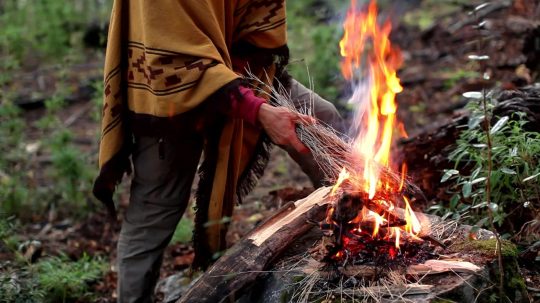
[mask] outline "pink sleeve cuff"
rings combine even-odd
[[[257,118],[258,112],[261,106],[265,101],[263,98],[257,97],[251,89],[241,86],[238,87],[238,88],[244,100],[238,100],[234,93],[230,95],[231,101],[232,114],[234,117],[242,119],[251,124],[255,126],[257,125]]]

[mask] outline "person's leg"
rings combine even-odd
[[[312,111],[314,116],[320,121],[340,132],[344,132],[345,128],[344,121],[333,104],[318,95],[294,79],[291,79],[291,98],[296,108],[304,108],[313,106]],[[294,161],[297,162],[304,172],[310,179],[315,188],[325,185],[324,175],[315,161],[312,155],[299,154],[297,151],[290,147],[286,147],[285,149]]]
[[[161,141],[157,138],[143,137],[136,140],[133,156],[134,174],[131,189],[130,203],[126,212],[118,243],[118,302],[125,303],[130,302],[152,302],[154,289],[158,279],[163,253],[173,234],[176,226],[187,206],[189,199],[193,180],[202,150],[202,138],[191,138],[179,140],[165,139]]]

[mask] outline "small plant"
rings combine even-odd
[[[4,270],[0,270],[0,302],[11,303],[33,303],[42,302],[45,298],[45,291],[39,288],[38,280],[33,275],[32,271],[28,269],[20,270],[16,270],[12,268],[9,268]]]
[[[35,302],[42,302],[45,292],[39,289],[37,279],[34,277],[32,268],[30,268],[26,262],[19,262],[23,258],[19,258],[16,248],[20,243],[15,235],[16,229],[15,217],[7,217],[0,213],[0,253],[4,256],[9,255],[14,256],[16,261],[0,260],[0,302],[12,303]]]
[[[291,50],[291,61],[288,68],[292,76],[305,86],[313,88],[317,93],[331,101],[335,101],[339,97],[339,73],[335,72],[339,69],[339,50],[338,45],[341,28],[339,20],[326,20],[328,15],[334,16],[349,1],[318,1],[310,0],[308,1],[291,1],[287,3],[288,24],[289,46]],[[309,65],[309,74],[305,69]]]
[[[0,204],[0,213],[8,215],[17,213],[19,208],[28,200],[30,194],[28,186],[23,185],[28,182],[28,174],[30,162],[28,159],[24,144],[25,138],[25,123],[21,116],[20,108],[4,98],[0,107]]]
[[[92,258],[86,255],[74,262],[65,256],[53,257],[40,260],[37,264],[32,264],[23,258],[16,248],[20,243],[16,237],[15,217],[8,217],[0,216],[0,251],[4,256],[9,252],[12,256],[13,261],[0,261],[0,302],[12,303],[27,302],[64,302],[68,301],[91,302],[93,297],[89,292],[90,283],[100,278],[107,268],[108,263],[100,258]]]
[[[485,161],[487,145],[484,143],[486,134],[481,125],[482,113],[475,103],[471,103],[472,115],[468,126],[461,134],[453,151],[449,155],[449,160],[455,164],[454,169],[445,170],[440,182],[453,182],[452,189],[454,193],[447,208],[440,205],[431,208],[440,213],[446,212],[445,216],[451,216],[455,219],[467,218],[469,222],[481,227],[489,227],[487,211],[489,206],[494,216],[494,221],[500,228],[504,224],[509,228],[507,232],[517,232],[520,226],[514,226],[512,222],[505,219],[512,214],[535,213],[539,211],[540,159],[540,134],[533,132],[524,131],[523,127],[527,123],[523,118],[521,113],[516,113],[512,120],[507,116],[499,118],[490,131],[493,143],[492,153],[493,169],[490,182],[492,201],[488,206],[485,195],[485,184],[487,177],[487,167]]]
[[[91,295],[89,287],[89,283],[98,280],[106,269],[107,263],[99,259],[93,259],[85,254],[82,258],[74,262],[64,256],[51,258],[38,262],[37,267],[39,286],[45,293],[46,302],[65,302],[69,300],[80,300],[85,298],[89,299]]]
[[[188,218],[184,217],[180,220],[180,221],[177,226],[174,234],[173,235],[171,243],[187,243],[191,241],[193,232],[193,227],[194,225],[192,220]]]
[[[41,62],[49,60],[56,61],[52,58],[66,58],[67,55],[76,56],[81,54],[82,36],[87,24],[94,22],[104,22],[108,16],[112,1],[108,0],[100,1],[68,1],[54,0],[33,2],[31,1],[5,0],[1,2],[0,26],[3,32],[0,36],[0,55],[2,62],[9,61],[9,66],[4,63],[0,64],[7,69],[15,69],[20,65],[28,64],[27,60],[33,64],[37,61]]]

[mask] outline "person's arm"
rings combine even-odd
[[[294,112],[284,107],[275,107],[266,103],[264,99],[256,96],[252,90],[243,86],[239,86],[239,92],[243,100],[238,100],[237,95],[233,93],[230,94],[232,116],[243,119],[253,125],[260,125],[265,131],[273,142],[278,145],[290,145],[301,153],[306,153],[310,151],[298,138],[296,132],[296,123],[305,124],[314,123],[315,120],[312,117]]]

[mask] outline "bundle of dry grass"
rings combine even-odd
[[[363,184],[363,177],[362,173],[365,160],[360,154],[354,151],[354,140],[347,135],[339,132],[330,126],[321,121],[317,121],[317,123],[309,123],[309,120],[297,125],[297,134],[299,139],[309,148],[321,170],[324,174],[326,178],[331,184],[338,180],[340,172],[344,169],[350,174],[349,178],[353,184]],[[313,98],[310,98],[305,107],[296,108],[292,99],[290,91],[283,85],[276,81],[275,86],[269,86],[248,71],[248,77],[251,82],[255,84],[255,89],[261,94],[268,96],[270,104],[277,106],[282,106],[287,108],[293,112],[314,117],[313,110],[314,107]],[[390,187],[394,189],[399,188],[402,181],[402,176],[377,163],[370,161],[370,166],[378,168],[382,180],[389,183]],[[402,188],[403,193],[419,194],[421,196],[420,189],[405,178]]]

